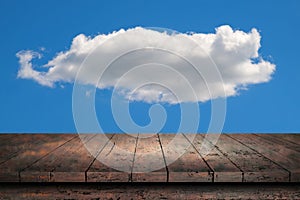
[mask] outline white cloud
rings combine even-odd
[[[32,59],[42,57],[39,53],[31,51],[21,51],[17,53],[20,65],[18,73],[18,78],[32,79],[44,86],[54,87],[56,83],[66,82],[73,83],[78,72],[77,81],[84,84],[91,84],[100,88],[116,87],[120,94],[129,99],[140,101],[177,103],[183,101],[195,101],[195,95],[187,90],[187,84],[191,85],[198,101],[205,101],[220,97],[236,95],[240,89],[245,89],[248,85],[268,82],[275,69],[275,65],[263,59],[258,53],[261,37],[256,28],[247,33],[239,30],[234,30],[228,25],[216,28],[216,33],[206,34],[201,33],[177,34],[169,34],[139,27],[126,30],[121,30],[105,35],[98,35],[92,38],[81,34],[73,39],[70,49],[64,52],[60,52],[51,60],[42,66],[48,70],[39,71],[33,68]],[[107,65],[115,58],[133,49],[140,49],[128,53],[112,63],[105,72]],[[85,62],[84,66],[78,74],[82,61],[92,52],[93,52]],[[222,76],[223,82],[217,76],[215,65]],[[141,87],[144,82],[160,83],[152,84]],[[98,80],[101,73],[105,73],[100,83]],[[204,80],[195,72],[199,71]],[[177,95],[179,99],[174,96],[172,92]],[[195,69],[190,64],[194,65]]]

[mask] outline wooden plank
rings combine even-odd
[[[82,134],[80,138],[87,141],[82,141],[82,144],[74,151],[70,151],[63,156],[67,158],[60,165],[56,166],[54,170],[50,173],[52,180],[50,181],[61,182],[83,182],[87,181],[86,172],[92,163],[103,149],[106,144],[105,138],[110,138],[114,135],[110,134],[105,135],[103,134],[95,134],[89,141],[89,138],[84,139]]]
[[[160,144],[159,139],[157,134],[139,134],[136,149],[133,168],[132,173],[132,182],[167,182],[167,174],[166,167],[163,155]]]
[[[168,167],[169,177],[169,182],[213,182],[213,173],[193,146],[187,138],[182,134],[160,134],[159,136],[163,149],[166,161]]]
[[[131,173],[133,162],[135,147],[137,136],[135,137],[125,134],[115,134],[110,140],[99,154],[96,160],[95,160],[87,171],[87,182],[126,182],[130,181]]]
[[[75,153],[83,147],[84,149],[83,143],[88,141],[94,137],[95,135],[90,134],[86,134],[80,138],[79,136],[62,146],[58,148],[50,154],[44,157],[37,162],[31,165],[31,166],[20,172],[20,176],[21,182],[49,182],[72,181],[70,180],[81,182],[85,181],[85,175],[84,170],[82,174],[72,171],[73,162],[77,162],[78,158]],[[71,171],[65,173],[63,171],[67,169]],[[82,157],[81,159],[86,159]],[[89,163],[85,164],[88,165]]]
[[[181,135],[181,139],[176,142],[175,149],[167,147],[175,135],[169,134],[152,135],[142,134],[134,136],[118,134],[116,138],[112,135],[106,136],[113,141],[109,143],[101,138],[104,134],[94,135],[84,135],[80,141],[78,135],[58,134],[26,134],[0,135],[0,144],[0,162],[0,181],[53,181],[57,182],[64,181],[74,181],[78,182],[85,181],[101,181],[105,182],[112,181],[148,181],[165,181],[169,178],[169,182],[184,181],[212,181],[213,178],[202,180],[203,176],[208,176],[208,172],[214,172],[214,182],[225,181],[241,181],[241,173],[243,181],[289,181],[300,181],[300,154],[297,143],[298,136],[293,136],[294,142],[281,138],[290,135],[260,135],[240,134],[222,135],[215,146],[207,142],[205,148],[212,149],[208,155],[204,156],[202,142],[212,140],[212,138],[203,139],[203,135],[196,135],[195,141],[192,134]],[[173,162],[176,151],[187,151],[177,160]],[[189,142],[193,144],[193,147],[184,148]],[[201,170],[207,167],[207,171]]]
[[[296,133],[292,134],[288,133],[289,134],[266,134],[269,135],[273,135],[277,138],[281,140],[285,140],[290,142],[296,144],[300,145],[300,133],[294,134]]]
[[[26,135],[18,136],[21,141],[28,137],[35,139],[31,144],[26,143],[26,148],[16,156],[8,160],[0,165],[0,181],[11,182],[19,182],[19,172],[33,163],[52,152],[60,146],[76,137],[76,136],[68,134],[45,134],[41,135],[37,134],[33,134],[31,135]]]
[[[282,166],[284,168],[291,172],[291,178],[290,176],[291,181],[300,181],[300,153],[291,149],[286,148],[284,145],[274,144],[275,143],[269,140],[265,140],[258,136],[254,135],[249,135],[244,134],[242,135],[230,135],[230,137],[232,137],[243,143],[244,143],[251,148],[268,158]]]
[[[215,146],[211,143],[206,140],[204,140],[205,135],[203,134],[197,134],[194,140],[193,139],[193,144],[194,146],[200,154],[202,154],[204,159],[214,172],[214,182],[242,182],[243,178],[243,173],[241,169],[240,169],[229,159]]]
[[[237,141],[231,138],[226,135],[222,134],[219,138],[215,146],[229,159],[240,169],[243,171],[243,181],[248,182],[281,182],[279,181],[285,182],[289,181],[289,172],[284,169],[265,157],[264,157],[255,151],[249,148]],[[204,138],[210,141],[214,140],[215,134],[209,134]],[[234,134],[232,135],[236,136],[239,134]]]
[[[41,185],[37,183],[33,184],[6,184],[0,185],[0,199],[15,199],[19,200],[38,199],[62,199],[99,200],[108,199],[112,200],[141,199],[158,199],[162,200],[169,199],[247,199],[300,199],[300,184],[285,184],[281,183],[275,184],[267,184],[263,183],[249,184],[199,184],[195,183],[189,184],[184,183],[170,184],[153,184],[149,183],[145,184],[140,183],[136,184],[120,183],[109,184],[105,183],[85,184],[72,183],[64,184],[66,183],[46,184]]]
[[[23,135],[21,134],[6,134],[0,133],[0,146],[6,143],[6,141],[11,139],[12,138],[16,137],[18,135]]]
[[[294,142],[290,142],[290,141],[284,139],[284,137],[280,137],[276,134],[254,134],[264,139],[265,140],[272,142],[275,145],[280,145],[285,147],[283,148],[287,148],[296,151],[300,152],[300,144],[297,144],[297,139],[295,138]],[[298,139],[300,142],[300,135],[299,133]]]
[[[1,140],[0,151],[0,164],[1,164],[12,158],[16,156],[23,151],[24,151],[32,145],[35,145],[42,142],[43,141],[48,142],[47,137],[44,137],[46,136],[40,134],[36,135],[29,134],[23,135],[19,134],[17,135],[15,134],[10,136],[6,135],[5,136],[7,137],[1,138],[6,140]]]

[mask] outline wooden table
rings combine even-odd
[[[0,134],[0,182],[300,182],[300,134],[222,134],[215,145],[203,134],[192,135],[188,134],[179,134],[176,149],[185,148],[186,144],[190,144],[182,156],[174,162],[175,151],[168,148],[168,144],[174,138],[175,134],[158,134],[150,135],[138,134],[134,135],[118,134],[107,134],[106,136],[110,142],[99,141],[101,134],[86,134],[80,138],[77,134]],[[212,150],[206,155],[201,154],[201,145],[204,141]],[[157,166],[162,168],[146,173],[148,167]],[[118,148],[127,150],[129,154],[121,154]],[[87,144],[93,150],[92,155],[86,148]],[[123,171],[109,166],[121,166]],[[156,151],[148,157],[142,155]],[[104,160],[106,164],[100,161]]]

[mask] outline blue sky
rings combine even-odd
[[[84,1],[0,1],[0,48],[1,60],[0,75],[0,132],[76,132],[72,114],[72,84],[65,83],[63,88],[58,86],[54,88],[45,87],[31,80],[17,78],[19,66],[16,53],[22,50],[38,50],[44,46],[43,59],[35,61],[35,65],[42,65],[55,56],[57,52],[68,50],[74,37],[82,33],[89,36],[94,36],[100,33],[106,34],[121,28],[127,29],[138,26],[147,27],[165,27],[184,33],[190,31],[204,33],[214,33],[216,28],[224,24],[229,25],[233,28],[248,32],[253,28],[258,29],[262,38],[259,53],[265,58],[276,65],[276,70],[269,82],[250,86],[247,91],[241,91],[239,96],[227,98],[227,108],[226,119],[223,132],[300,132],[299,106],[300,98],[299,88],[300,83],[299,52],[300,41],[298,37],[300,33],[300,2],[296,0],[291,1],[185,1],[180,3],[172,1]],[[104,90],[96,94],[97,103],[96,108],[99,120],[105,132],[120,132],[113,119],[109,108],[110,102],[110,91]],[[131,113],[137,124],[146,125],[150,120],[147,113],[150,104],[139,102],[130,104]],[[169,117],[162,132],[176,132],[180,118],[179,107],[164,104]],[[200,103],[201,117],[199,132],[206,132],[210,118],[210,102]]]

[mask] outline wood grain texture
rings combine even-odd
[[[189,141],[183,134],[172,135],[160,134],[160,139],[166,159],[169,175],[169,181],[172,182],[212,182],[213,178],[213,173],[209,166],[207,165],[191,143]]]
[[[90,167],[87,172],[87,181],[90,182],[129,182],[131,178],[131,174],[133,163],[135,147],[137,136],[133,137],[125,134],[116,134],[112,136],[112,137],[98,156],[94,161]]]
[[[39,181],[62,182],[85,182],[85,171],[93,159],[93,157],[87,150],[84,145],[92,144],[95,139],[96,134],[85,134],[70,141],[64,145],[57,149],[47,156],[41,159],[20,173],[21,182],[30,181],[36,181],[35,179],[39,176]]]
[[[286,148],[294,151],[296,151],[300,153],[300,144],[294,143],[297,142],[299,140],[300,140],[300,137],[297,138],[299,138],[297,141],[297,139],[292,142],[285,139],[283,138],[285,137],[278,137],[277,135],[263,134],[254,134],[256,135],[262,138],[262,139],[270,142],[277,146],[278,145],[283,146],[285,150]]]
[[[205,135],[203,134],[197,134],[193,141],[193,144],[197,150],[200,154],[203,154],[204,159],[214,172],[214,182],[242,182],[243,178],[243,174],[241,170],[232,162],[215,146],[209,142],[204,142],[207,140],[204,140]],[[204,152],[209,151],[208,154]]]
[[[182,183],[173,184],[167,183],[163,184],[159,183],[155,184],[132,183],[130,184],[126,183],[122,184],[118,183],[95,183],[79,184],[74,183],[68,184],[57,183],[52,185],[28,184],[10,184],[0,185],[0,199],[16,199],[20,200],[35,199],[53,199],[62,200],[66,199],[95,200],[108,200],[155,199],[153,200],[160,199],[174,199],[178,200],[187,199],[244,199],[248,200],[253,199],[267,199],[271,200],[276,199],[300,199],[300,184],[261,184],[257,183],[253,184],[216,184],[204,184],[190,183],[186,184]]]
[[[19,176],[20,172],[40,159],[54,151],[62,145],[75,138],[77,136],[66,134],[61,134],[57,135],[45,134],[40,135],[36,134],[30,135],[16,135],[21,141],[25,141],[29,138],[34,139],[32,143],[25,143],[26,147],[14,157],[8,160],[0,165],[0,182],[17,182],[21,180]],[[7,143],[14,147],[14,143],[7,141]]]
[[[237,167],[243,171],[243,181],[248,182],[264,182],[273,181],[278,182],[285,181],[289,181],[289,172],[284,169],[265,157],[241,143],[231,138],[226,135],[222,134],[216,144],[220,151],[222,151],[226,157],[236,164]],[[215,135],[210,133],[210,137],[206,137],[209,141]],[[240,134],[233,134],[234,138]],[[246,138],[249,135],[245,135]],[[256,147],[259,148],[259,146]]]
[[[5,134],[7,135],[0,135],[0,164],[16,156],[22,152],[22,151],[26,151],[30,146],[35,145],[41,144],[41,142],[48,142],[48,138],[43,135],[34,135],[34,137],[31,135],[19,135],[17,136],[13,135],[9,135]],[[22,137],[22,139],[19,138]]]
[[[256,135],[252,135],[248,134],[249,135],[229,135],[232,137],[243,143],[266,157],[281,166],[285,169],[290,172],[290,181],[300,181],[300,153],[292,149],[288,148],[284,145],[282,144],[274,143],[274,141]]]
[[[277,182],[300,182],[300,155],[298,143],[300,139],[298,135],[268,134],[222,134],[216,143],[212,143],[215,137],[212,133],[208,135],[200,134],[134,134],[130,135],[122,134],[80,134],[53,134],[0,134],[0,182],[59,182],[63,181],[90,182],[197,182]],[[181,156],[176,160],[177,152],[182,152]],[[173,140],[176,135],[177,139]]]
[[[137,142],[133,168],[132,171],[132,182],[167,182],[167,174],[166,167],[163,154],[161,148],[158,135],[156,134],[139,134],[138,140]]]
[[[299,132],[298,134],[293,133],[295,134],[286,133],[284,134],[267,134],[265,135],[269,135],[277,138],[282,141],[285,141],[283,140],[287,141],[292,142],[292,143],[300,145],[300,136]]]

